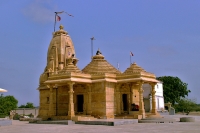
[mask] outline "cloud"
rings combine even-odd
[[[52,7],[50,2],[46,1],[37,1],[37,0],[33,2],[28,5],[23,9],[22,8],[22,13],[27,17],[32,20],[36,22],[42,23],[53,22],[54,20],[54,11]]]
[[[173,47],[169,45],[165,46],[167,45],[163,46],[153,45],[155,46],[152,46],[148,48],[150,52],[152,52],[156,54],[158,54],[162,56],[168,56],[175,55],[177,52],[174,47]]]

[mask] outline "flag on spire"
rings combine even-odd
[[[134,56],[134,55],[130,50],[130,56]]]
[[[73,15],[66,12],[65,13],[69,15],[67,16],[75,17]]]
[[[57,21],[60,21],[61,19],[61,17],[57,15],[56,14],[57,18]]]
[[[75,17],[73,15],[63,11],[59,12],[55,12],[56,16],[58,14],[66,13],[68,16]]]
[[[56,22],[58,21],[61,21],[61,17],[57,15],[60,14],[65,13],[69,16],[74,17],[72,14],[68,14],[67,12],[63,11],[59,12],[55,12],[55,17],[54,30],[55,33]]]
[[[61,14],[65,12],[63,11],[59,12],[55,12],[55,14]]]

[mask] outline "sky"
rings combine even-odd
[[[130,50],[134,55],[131,61],[136,63],[147,71],[153,73],[157,76],[178,76],[183,82],[188,83],[188,88],[191,92],[189,98],[194,99],[200,104],[200,88],[199,84],[200,78],[200,11],[200,0],[139,0],[75,0],[22,0],[18,1],[10,0],[0,0],[0,87],[9,91],[3,95],[13,95],[19,101],[18,105],[26,104],[28,102],[32,102],[35,106],[39,106],[39,93],[37,89],[39,84],[39,77],[43,72],[46,65],[47,54],[47,50],[51,40],[54,27],[54,11],[66,11],[75,17],[71,17],[66,14],[60,14],[61,20],[55,24],[58,31],[60,23],[71,37],[75,47],[76,57],[79,59],[78,66],[82,70],[91,60],[91,42],[90,38],[94,36],[93,48],[94,54],[99,48],[106,60],[116,67],[119,62],[120,71],[124,72],[130,65]]]

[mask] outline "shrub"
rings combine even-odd
[[[13,120],[19,120],[21,116],[17,113],[13,116]]]
[[[6,114],[0,113],[0,118],[5,118],[6,116]]]

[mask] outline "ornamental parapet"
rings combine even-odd
[[[58,79],[69,78],[91,78],[91,75],[89,74],[82,73],[68,72],[65,72],[56,74],[55,73],[50,77],[48,78],[51,79],[57,79],[60,78]]]

